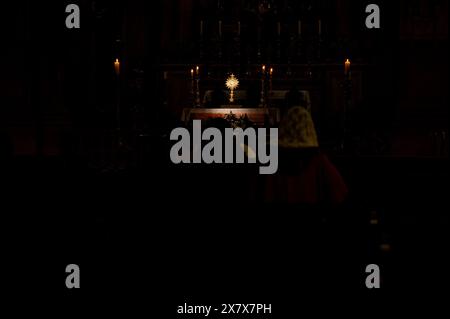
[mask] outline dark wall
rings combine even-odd
[[[180,72],[184,72],[188,63],[198,62],[199,21],[203,19],[214,22],[219,16],[229,23],[238,19],[252,20],[245,14],[257,1],[223,1],[223,9],[217,10],[217,1],[196,0],[144,1],[104,1],[80,0],[82,26],[80,30],[67,30],[64,25],[66,14],[63,9],[70,1],[41,2],[29,1],[5,4],[1,20],[3,70],[0,74],[1,99],[0,120],[3,132],[7,132],[18,155],[45,154],[58,154],[65,135],[78,129],[115,128],[115,80],[112,62],[117,57],[122,58],[122,81],[125,109],[141,105],[150,113],[149,126],[153,125],[157,113],[168,111],[163,107],[166,84],[163,80],[164,64],[180,63]],[[448,1],[391,1],[381,0],[377,2],[382,8],[382,29],[368,31],[363,26],[365,1],[338,0],[334,1],[314,1],[313,9],[308,10],[307,1],[279,1],[279,15],[287,25],[299,17],[305,20],[304,32],[313,34],[317,17],[323,19],[324,42],[332,45],[326,58],[330,62],[340,63],[343,57],[348,55],[370,66],[363,75],[364,87],[362,99],[354,118],[372,119],[373,125],[386,130],[400,153],[412,155],[429,152],[426,145],[431,143],[430,134],[445,129],[448,116]],[[146,83],[139,94],[134,91],[139,81]],[[174,82],[172,86],[177,91],[189,89]],[[243,25],[243,34],[252,30]],[[290,11],[282,8],[291,2]],[[422,150],[413,145],[425,144]],[[209,33],[213,38],[215,31],[210,28]]]
[[[7,133],[14,146],[15,155],[57,155],[61,153],[61,145],[67,135],[73,135],[74,131],[100,128],[115,127],[115,99],[116,81],[114,73],[113,62],[115,58],[120,58],[122,65],[122,85],[126,87],[128,79],[133,79],[133,69],[148,69],[149,89],[156,88],[152,74],[159,65],[160,6],[159,2],[133,1],[103,1],[82,0],[78,1],[50,1],[42,3],[27,1],[5,5],[1,21],[1,34],[5,45],[2,45],[4,67],[0,77],[1,93],[0,97],[2,106],[0,113],[2,131]],[[65,24],[66,15],[65,6],[71,3],[79,4],[81,12],[81,29],[66,29]]]

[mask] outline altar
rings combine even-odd
[[[182,114],[181,122],[187,123],[193,120],[205,120],[213,118],[223,118],[231,113],[235,115],[236,117],[247,116],[249,120],[250,120],[258,126],[263,126],[267,124],[273,126],[278,124],[280,120],[280,112],[278,108],[249,108],[224,107],[220,108],[184,108]]]

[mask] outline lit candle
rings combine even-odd
[[[196,74],[198,77],[199,73],[199,66],[196,66]]]
[[[318,23],[318,27],[319,37],[322,33],[322,23],[321,19],[319,19]]]
[[[266,87],[265,83],[266,79],[266,66],[264,65],[262,65],[262,69],[261,84],[260,102],[260,106],[265,107],[266,105],[265,97],[266,93]]]
[[[298,22],[298,35],[301,35],[302,33],[302,23],[300,19]]]
[[[193,67],[190,71],[191,77],[191,93],[193,101],[195,101],[195,93],[196,95],[195,87],[195,83],[194,70]]]
[[[346,59],[345,64],[345,75],[349,75],[351,64],[350,60],[348,59]]]
[[[272,82],[273,68],[270,68],[269,71],[269,92],[270,96],[272,96],[273,86],[272,87]]]
[[[269,87],[270,95],[272,95],[273,86],[272,84],[273,72],[273,68],[270,68],[269,71]]]
[[[120,64],[119,59],[116,59],[114,63],[114,67],[116,75],[120,75]]]

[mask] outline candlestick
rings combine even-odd
[[[116,58],[114,64],[114,68],[116,76],[116,122],[117,128],[116,126],[117,134],[117,145],[119,149],[123,146],[123,142],[121,128],[121,80],[119,74],[120,76],[120,62],[118,58]]]
[[[352,93],[351,68],[351,63],[349,59],[346,59],[345,64],[344,73],[345,71],[344,90],[344,98],[345,100],[344,107],[342,115],[342,136],[340,148],[341,152],[344,152],[347,132],[346,127],[347,121],[346,116],[347,118],[347,111],[350,109],[352,97]]]
[[[196,66],[196,94],[195,103],[196,107],[200,107],[201,106],[200,95],[200,88],[199,84],[200,80],[199,71],[199,66]]]
[[[346,59],[345,63],[344,72],[346,76],[349,76],[350,72],[351,63],[349,59]]]
[[[118,76],[120,75],[120,64],[119,59],[116,59],[114,63],[115,74]]]
[[[272,82],[273,78],[273,73],[274,69],[272,68],[270,68],[269,73],[269,96],[273,95],[272,94],[273,88]]]
[[[261,88],[260,99],[260,107],[264,107],[266,106],[265,95],[265,83],[266,71],[266,67],[264,64],[262,67]]]
[[[196,107],[200,107],[201,106],[200,93],[200,89],[199,84],[200,80],[201,79],[197,78],[196,83]]]
[[[192,69],[190,70],[191,80],[191,88],[192,104],[195,108],[196,102],[196,97],[195,82],[194,69]]]

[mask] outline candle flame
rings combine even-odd
[[[345,75],[349,75],[350,71],[350,67],[351,63],[349,59],[346,59],[345,66]]]
[[[116,75],[119,75],[120,73],[120,63],[118,58],[116,58],[114,64],[115,71]]]

